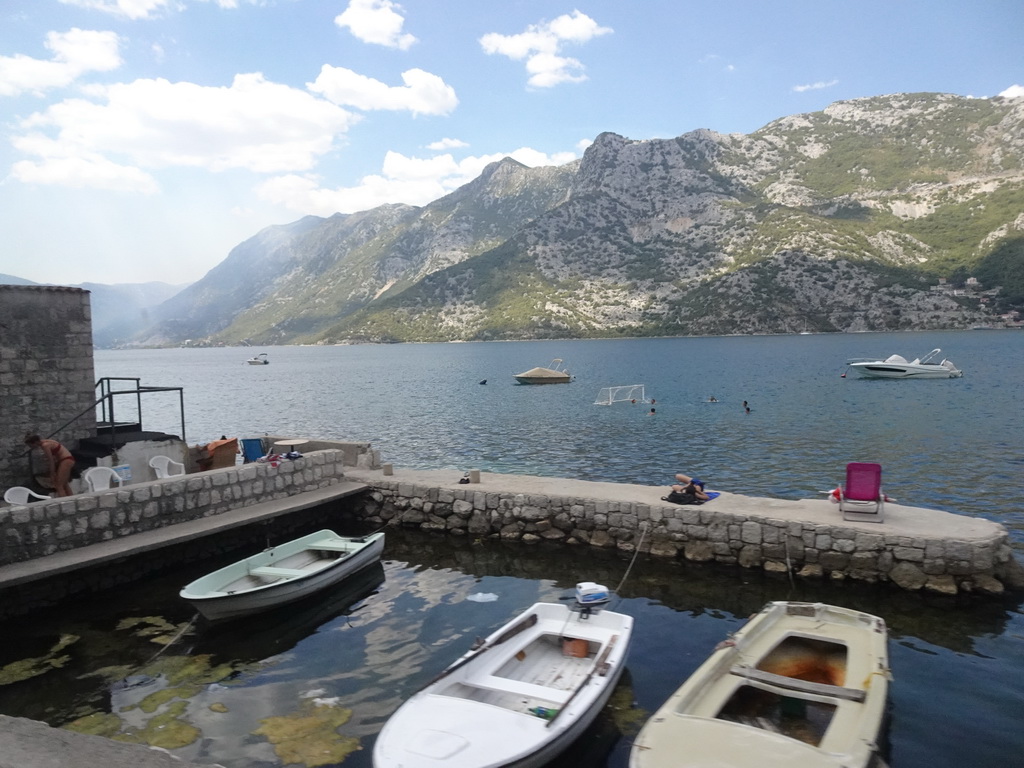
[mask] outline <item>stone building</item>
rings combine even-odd
[[[79,440],[96,434],[95,387],[90,298],[88,291],[72,287],[0,285],[0,489],[31,484],[28,455],[22,439],[29,431],[56,439],[73,449]]]

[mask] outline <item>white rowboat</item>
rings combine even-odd
[[[191,603],[205,618],[213,620],[236,617],[268,610],[299,599],[337,583],[367,566],[379,561],[384,546],[384,533],[376,533],[361,537],[343,537],[325,529],[268,549],[206,575],[192,582],[181,590],[180,596]]]
[[[629,768],[694,768],[713,765],[740,768],[865,768],[875,759],[885,710],[889,678],[886,628],[883,619],[865,613],[818,603],[772,602],[729,639],[720,644],[712,654],[643,726],[630,752]]]
[[[623,614],[538,602],[455,661],[441,675],[405,702],[389,719],[379,735],[373,752],[374,768],[494,768],[501,766],[532,768],[545,765],[566,748],[590,725],[608,700],[623,671],[631,636],[632,618]]]

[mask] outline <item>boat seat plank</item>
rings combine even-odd
[[[284,577],[285,578],[293,578],[301,576],[309,575],[310,571],[297,569],[275,567],[273,566],[262,566],[250,569],[250,574],[256,576],[274,578]]]
[[[352,544],[330,539],[323,539],[311,543],[307,545],[309,549],[317,550],[341,552],[350,552],[353,548]]]
[[[811,682],[769,672],[743,665],[736,665],[729,671],[733,674],[754,681],[765,683],[786,689],[858,702],[863,702],[866,698],[866,691],[841,686]]]
[[[478,678],[466,679],[465,684],[474,687],[544,700],[554,703],[564,703],[569,697],[569,691],[562,690],[497,676],[482,676]]]

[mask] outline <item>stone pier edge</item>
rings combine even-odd
[[[399,469],[390,478],[379,471],[346,471],[346,477],[368,484],[373,490],[362,497],[360,515],[370,522],[456,535],[526,542],[552,541],[632,552],[637,549],[655,556],[732,565],[807,578],[891,583],[905,590],[943,594],[974,593],[993,595],[1024,588],[1024,569],[1014,557],[1004,525],[933,510],[915,510],[927,514],[962,520],[967,527],[962,536],[909,535],[883,523],[853,523],[842,520],[837,507],[821,502],[832,521],[792,520],[792,514],[773,517],[770,510],[787,502],[723,494],[723,504],[680,506],[661,501],[655,488],[621,485],[613,490],[638,488],[637,499],[602,498],[601,491],[615,484],[503,475],[484,475],[486,485],[453,485],[453,471],[414,471],[415,480],[404,480]],[[524,492],[493,487],[496,477],[513,485],[524,479],[545,481],[549,488]],[[559,495],[554,489],[571,483],[573,494]],[[766,501],[767,513],[748,511]],[[789,506],[817,504],[817,502],[789,502]],[[748,508],[743,512],[728,511],[735,506]]]

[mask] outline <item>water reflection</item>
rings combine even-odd
[[[938,603],[878,586],[795,581],[727,568],[540,543],[532,545],[388,530],[384,562],[325,595],[239,622],[203,623],[176,594],[182,585],[221,562],[194,563],[118,591],[3,627],[2,668],[23,658],[36,658],[37,676],[0,685],[0,711],[101,733],[166,744],[183,758],[235,768],[280,768],[292,759],[314,760],[293,739],[297,729],[309,728],[309,742],[339,765],[369,767],[374,736],[398,705],[484,635],[537,600],[557,600],[571,592],[577,581],[592,580],[620,590],[613,608],[635,616],[633,645],[625,675],[612,704],[559,764],[581,768],[627,766],[630,740],[646,717],[704,660],[715,644],[771,599],[821,600],[881,615],[890,624],[893,675],[892,768],[951,765],[1000,766],[1024,747],[1024,738],[1013,724],[1018,696],[1015,683],[1024,673],[1020,606],[987,602]],[[497,596],[491,603],[468,599],[481,592]],[[948,723],[950,735],[936,732],[936,723]],[[943,680],[945,695],[935,696],[936,680]],[[961,711],[984,713],[984,717],[962,718]],[[220,557],[229,562],[248,551]]]

